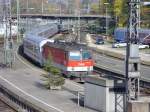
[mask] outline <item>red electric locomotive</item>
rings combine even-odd
[[[87,76],[85,75],[89,74],[87,73],[93,71],[93,68],[94,62],[92,58],[91,52],[89,51],[85,45],[78,44],[76,43],[71,43],[61,42],[49,43],[49,42],[43,46],[43,54],[44,60],[45,62],[48,58],[50,54],[51,55],[54,66],[57,66],[62,72],[62,73],[68,77],[73,76],[82,78],[81,77]]]

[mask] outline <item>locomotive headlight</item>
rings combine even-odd
[[[72,71],[74,71],[74,67],[72,67]]]

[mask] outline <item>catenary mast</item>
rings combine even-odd
[[[3,0],[3,23],[5,28],[4,41],[4,64],[6,64],[6,66],[11,67],[12,67],[14,60],[14,48],[13,50],[14,45],[11,32],[11,26],[12,22],[11,13],[11,0]]]

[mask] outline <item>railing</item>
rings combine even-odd
[[[2,100],[15,110],[19,112],[39,112],[43,111],[41,112],[47,112],[41,109],[42,108],[37,107],[26,100],[15,94],[6,88],[1,85],[0,86],[0,96]]]
[[[47,17],[60,18],[78,18],[78,16],[71,14],[65,14],[61,15],[57,14],[20,14],[18,15],[22,18],[23,17]],[[80,18],[106,18],[106,16],[104,15],[81,15]],[[18,16],[15,14],[11,16],[14,18],[15,18]],[[112,18],[109,16],[107,16],[107,18]]]

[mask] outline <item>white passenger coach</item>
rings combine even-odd
[[[56,24],[49,24],[47,25],[45,27],[45,25],[39,28],[36,28],[31,31],[32,32],[27,32],[25,35],[24,39],[23,40],[23,49],[24,54],[33,60],[38,63],[42,66],[43,64],[43,59],[42,52],[43,48],[42,50],[43,45],[44,45],[48,42],[54,42],[54,40],[48,38],[50,37],[57,33],[58,33],[58,29]]]

